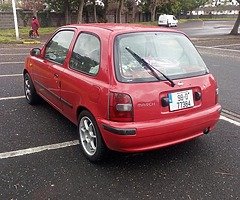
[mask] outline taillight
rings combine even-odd
[[[120,93],[116,93],[110,92],[109,101],[109,120],[113,121],[122,122],[132,122],[133,120],[133,106],[131,98],[128,94]]]
[[[215,102],[217,105],[218,101],[219,89],[217,88],[216,87],[215,96]]]

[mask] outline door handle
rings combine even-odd
[[[55,73],[54,76],[54,78],[59,78],[59,75]]]

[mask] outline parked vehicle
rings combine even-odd
[[[91,161],[98,161],[102,159],[108,149],[123,152],[139,152],[156,149],[190,140],[207,133],[213,129],[220,116],[221,107],[218,102],[218,89],[216,81],[207,68],[196,49],[184,33],[174,30],[126,24],[88,24],[84,25],[70,25],[59,28],[42,48],[34,48],[26,59],[24,72],[24,87],[27,102],[32,105],[38,102],[40,96],[70,120],[78,126],[79,139],[84,155]]]
[[[164,15],[160,15],[158,21],[158,25],[161,26],[168,26],[166,27],[176,26],[177,28],[178,21],[174,15],[170,15],[162,14]]]

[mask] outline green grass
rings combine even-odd
[[[19,28],[19,33],[20,39],[18,42],[16,39],[15,29],[0,29],[0,43],[22,43],[26,40],[29,40],[28,35],[30,28],[31,27],[25,27],[23,28]],[[49,27],[47,28],[40,28],[39,31],[41,36],[51,34],[56,30],[56,27]],[[32,41],[34,41],[33,39]]]
[[[156,21],[152,21],[154,22],[148,21],[150,22],[135,22],[137,23],[145,25],[154,26],[158,26],[158,22]]]

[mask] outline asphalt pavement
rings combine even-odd
[[[201,199],[205,200],[240,199],[240,193],[240,149],[239,145],[240,133],[240,124],[239,120],[240,110],[239,100],[240,96],[239,90],[240,80],[238,75],[240,71],[239,49],[235,49],[237,42],[217,45],[229,45],[216,47],[216,43],[204,45],[207,38],[197,38],[193,35],[193,40],[207,65],[218,81],[220,93],[220,102],[225,110],[235,113],[235,117],[222,116],[215,129],[210,133],[192,141],[155,151],[138,154],[132,154],[110,153],[108,159],[100,164],[93,164],[86,160],[79,149],[76,127],[69,121],[44,101],[36,106],[29,106],[24,98],[22,70],[24,66],[23,62],[33,45],[0,45],[0,152],[0,199],[91,199],[114,199],[118,200],[147,199],[177,199],[190,200]],[[208,41],[221,37],[217,35]]]

